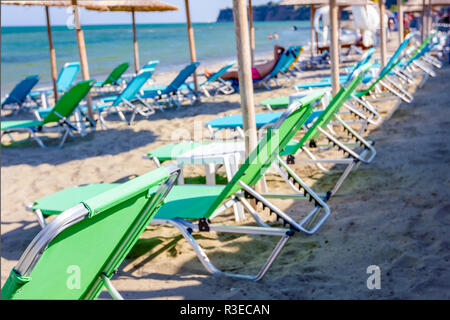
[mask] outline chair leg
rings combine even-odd
[[[40,147],[45,149],[46,147],[44,143],[42,141],[36,134],[34,131],[31,131],[30,133],[34,140],[38,143]]]
[[[44,228],[47,224],[43,214],[42,214],[41,210],[37,209],[32,211],[36,216],[39,224],[41,228]]]
[[[411,96],[404,91],[397,87],[398,90],[395,89],[390,86],[384,82],[383,81],[379,81],[380,85],[381,85],[387,89],[392,93],[404,101],[408,103],[411,103],[412,101],[412,96]]]
[[[110,279],[104,274],[102,274],[102,279],[104,283],[105,286],[113,299],[118,300],[124,300],[124,299],[118,291],[112,284],[110,281]]]
[[[116,106],[115,108],[117,112],[119,115],[119,116],[122,121],[127,122],[127,121],[123,113],[119,108],[119,107]]]
[[[66,140],[70,133],[70,129],[66,127],[66,129],[59,145],[58,144],[58,148],[62,148],[64,143],[65,143]]]
[[[205,252],[192,235],[191,232],[199,230],[199,225],[189,222],[181,220],[159,219],[154,219],[149,223],[154,224],[168,224],[177,228],[193,249],[201,263],[208,272],[214,275],[221,275],[234,278],[246,280],[258,281],[264,277],[270,267],[278,256],[285,245],[294,232],[288,229],[276,228],[247,227],[231,226],[208,225],[209,231],[224,232],[250,234],[264,235],[281,236],[281,238],[262,267],[256,275],[247,275],[224,272],[214,266]]]

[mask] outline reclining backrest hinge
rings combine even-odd
[[[200,218],[199,221],[198,225],[199,229],[199,231],[203,231],[207,232],[210,231],[209,225],[210,221],[208,219],[204,218]]]

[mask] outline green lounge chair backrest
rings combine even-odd
[[[318,127],[325,128],[329,123],[342,106],[349,98],[356,88],[359,86],[363,79],[366,72],[370,70],[372,63],[367,63],[354,71],[352,77],[344,84],[336,95],[332,99],[327,107],[321,114],[318,118],[311,126],[305,134],[300,140],[293,152],[295,153],[299,149],[308,141],[316,137],[321,133],[318,131]]]
[[[123,74],[128,68],[129,67],[129,63],[127,62],[125,62],[116,67],[109,75],[103,83],[102,86],[104,86],[110,84],[114,84],[118,82]]]
[[[162,167],[125,183],[85,201],[80,204],[65,211],[43,229],[35,238],[24,253],[16,266],[12,271],[1,292],[3,299],[94,299],[99,295],[103,286],[102,274],[110,278],[129,252],[161,205],[163,201],[176,179],[179,169],[172,167]],[[34,257],[32,253],[41,247],[37,245],[47,237],[51,238],[40,256],[37,254],[37,260],[30,264],[27,259]],[[56,225],[63,225],[63,220],[70,225],[59,233],[50,235],[50,230],[55,229]],[[68,218],[78,217],[71,225]]]
[[[52,110],[49,113],[43,120],[43,124],[54,122],[58,122],[61,118],[60,116],[66,118],[70,116],[78,105],[82,100],[86,96],[93,85],[93,80],[85,80],[81,81],[74,86],[59,99]]]
[[[288,143],[303,125],[313,111],[313,102],[323,97],[323,92],[317,92],[296,101],[288,107],[288,108],[274,125],[273,128],[268,128],[267,132],[260,140],[254,150],[252,150],[249,156],[241,166],[238,171],[227,185],[208,210],[206,217],[210,217],[223,201],[241,189],[239,182],[240,180],[247,185],[253,186],[259,181],[280,151],[284,149]]]

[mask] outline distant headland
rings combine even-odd
[[[273,2],[268,2],[268,4],[264,5],[253,6],[253,21],[279,21],[302,20],[310,20],[310,6],[280,6]],[[227,8],[221,10],[217,19],[217,22],[233,22],[233,15],[232,8]],[[395,3],[396,0],[387,0],[386,4],[388,8]],[[348,16],[348,13],[344,11],[342,14],[342,20],[346,20]]]
[[[302,20],[306,20],[310,19],[310,8],[306,6],[279,6],[270,2],[266,5],[253,6],[253,15],[254,21],[273,21]],[[233,13],[231,8],[227,8],[221,10],[217,19],[217,22],[233,22]]]

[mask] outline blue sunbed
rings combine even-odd
[[[253,79],[253,82],[257,85],[261,85],[270,90],[270,86],[269,85],[272,80],[278,85],[277,80],[278,75],[286,72],[289,66],[293,63],[297,56],[297,47],[291,46],[282,53],[270,73],[266,76],[260,79]]]
[[[222,80],[221,76],[228,71],[231,67],[235,65],[235,61],[232,62],[230,62],[208,78],[202,83],[199,86],[207,97],[211,96],[209,90],[213,90],[213,96],[215,96],[219,90],[221,92],[224,94],[230,94],[236,92],[232,85],[231,81]]]
[[[16,85],[10,93],[1,103],[1,107],[2,109],[7,106],[12,106],[17,109],[17,112],[21,108],[23,104],[27,99],[28,94],[31,92],[32,88],[36,85],[39,80],[39,75],[33,75],[25,78]]]
[[[79,62],[74,62],[70,63],[66,63],[59,74],[57,81],[57,90],[59,93],[63,93],[70,89],[76,77],[79,72],[81,67]],[[35,100],[39,98],[43,92],[45,95],[49,96],[53,94],[53,90],[47,90],[49,89],[41,90],[37,90],[30,93],[31,98]]]
[[[180,72],[176,77],[169,85],[165,86],[155,86],[147,87],[143,89],[140,98],[145,99],[151,99],[155,100],[158,104],[164,100],[168,100],[169,104],[173,103],[178,106],[182,105],[180,100],[179,102],[179,96],[187,97],[191,100],[193,95],[197,99],[199,99],[199,95],[194,89],[192,84],[187,84],[186,82],[189,77],[192,76],[195,71],[200,63],[198,62],[193,62],[180,71]],[[187,93],[182,92],[183,89],[187,89]]]
[[[100,121],[105,124],[104,118],[100,115],[103,111],[107,111],[111,108],[115,109],[118,113],[121,119],[131,125],[137,113],[146,117],[156,112],[152,109],[154,108],[139,97],[139,92],[144,84],[151,76],[153,72],[153,69],[143,69],[130,81],[118,96],[112,96],[98,100],[98,102],[93,108],[100,116]],[[134,112],[128,122],[120,108],[122,106]],[[45,117],[52,109],[39,109],[37,111],[40,117]],[[133,103],[136,99],[145,107],[137,108],[134,103]],[[81,111],[84,113],[87,111],[87,107],[83,107]]]
[[[232,129],[243,128],[243,119],[241,114],[236,115],[231,115],[214,119],[210,121],[205,124],[211,131],[213,133],[223,129]],[[271,112],[267,113],[261,113],[255,114],[255,118],[256,126],[259,129],[267,125],[275,123],[279,119],[283,112]],[[314,121],[324,110],[315,110],[309,117],[305,123],[307,125]]]
[[[366,64],[371,58],[375,52],[375,48],[369,48],[365,53],[360,60],[354,67],[350,69],[348,75],[341,75],[339,78],[339,83],[342,84],[347,82],[351,77],[353,71],[358,69],[362,65]],[[319,88],[332,86],[332,81],[331,77],[324,77],[320,81],[304,83],[295,85],[294,84],[293,88],[298,89]],[[367,72],[362,81],[363,83],[367,83],[371,81],[373,77],[373,75]]]

